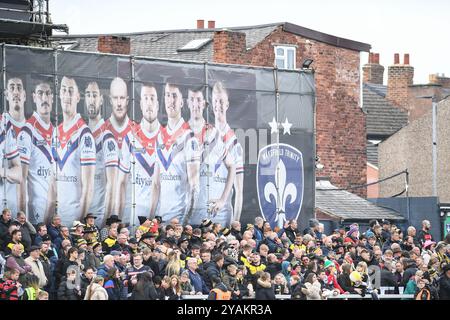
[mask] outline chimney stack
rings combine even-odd
[[[204,20],[197,20],[197,29],[204,29]]]
[[[131,52],[130,38],[121,36],[99,36],[98,39],[97,50],[102,53],[122,54],[129,55]]]
[[[400,64],[399,58],[399,54],[397,52],[394,56],[394,65],[388,67],[388,85],[386,99],[391,102],[395,106],[400,107],[404,109],[408,109],[408,98],[409,86],[413,85],[414,69],[413,67],[409,65],[409,54],[404,54],[404,64]]]
[[[409,54],[404,54],[404,65],[409,65]]]
[[[208,21],[208,29],[214,29],[215,27],[215,21],[211,20],[213,21]]]
[[[396,65],[400,64],[399,54],[397,53],[395,53],[394,56],[394,65]]]
[[[450,78],[445,76],[445,74],[441,74],[437,73],[435,74],[430,74],[429,77],[429,82],[430,84],[434,84],[442,86],[444,88],[450,89]]]
[[[363,82],[366,83],[378,84],[382,85],[383,84],[383,80],[384,68],[383,66],[379,64],[379,54],[377,53],[370,53],[369,56],[369,62],[363,66]]]

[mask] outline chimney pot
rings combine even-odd
[[[409,59],[409,57],[410,59],[409,54],[404,54],[404,65],[409,65],[410,64]]]
[[[397,53],[395,53],[394,56],[394,64],[399,64],[400,62],[399,58],[399,54]]]
[[[204,20],[197,20],[197,29],[204,29]]]
[[[214,29],[215,27],[215,22],[213,19],[212,21],[208,21],[208,29]]]

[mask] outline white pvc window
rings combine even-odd
[[[276,46],[274,47],[275,53],[275,63],[278,68],[283,69],[290,69],[292,70],[296,68],[296,47],[294,46]]]

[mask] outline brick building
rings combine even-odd
[[[367,146],[368,168],[367,183],[373,182],[396,173],[391,170],[381,169],[381,165],[390,167],[397,165],[384,162],[380,164],[378,147],[380,142],[384,141],[404,127],[430,112],[432,103],[431,98],[422,98],[425,96],[429,97],[434,96],[438,102],[450,93],[450,79],[442,75],[430,75],[428,84],[413,84],[414,67],[410,65],[410,54],[404,54],[403,63],[400,63],[400,55],[395,53],[393,65],[389,66],[387,72],[387,85],[383,85],[385,68],[379,64],[379,54],[370,53],[368,64],[363,65],[363,108],[366,114],[367,132]],[[384,184],[368,186],[368,198],[376,198],[380,195],[387,196],[386,191],[380,194],[379,189]]]
[[[299,69],[306,58],[313,59],[316,79],[317,143],[317,154],[324,167],[316,175],[329,177],[333,186],[346,187],[365,183],[367,174],[366,137],[366,119],[360,105],[360,52],[369,52],[370,45],[326,34],[289,23],[277,23],[255,26],[225,28],[215,28],[215,21],[209,21],[206,29],[203,20],[197,20],[197,29],[156,31],[113,35],[76,35],[54,38],[62,46],[75,50],[100,52],[129,53],[135,55],[172,59],[203,61],[273,67],[275,62],[279,68]],[[354,192],[365,198],[367,191],[363,188]]]

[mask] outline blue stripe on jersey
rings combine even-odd
[[[86,127],[87,128],[83,129],[77,140],[72,144],[71,145],[69,149],[64,155],[63,159],[60,159],[58,154],[56,148],[52,147],[52,151],[54,159],[57,161],[59,169],[62,170],[66,162],[70,156],[78,147],[79,141],[85,133],[89,132],[91,130],[90,129]]]
[[[139,153],[135,155],[137,160],[138,160],[142,167],[143,167],[150,177],[154,176],[153,175],[154,169],[154,164],[150,166],[141,154],[140,155]]]
[[[23,128],[22,126],[22,131],[23,131],[29,134],[32,140],[32,142],[44,155],[48,160],[51,164],[52,162],[52,156],[49,152],[44,146],[40,145],[37,144],[38,140],[34,137],[31,131],[28,127],[24,126]]]
[[[158,148],[157,151],[158,156],[161,161],[162,164],[166,171],[167,171],[172,162],[172,152],[170,155],[168,160],[167,161],[162,153],[161,149]]]

